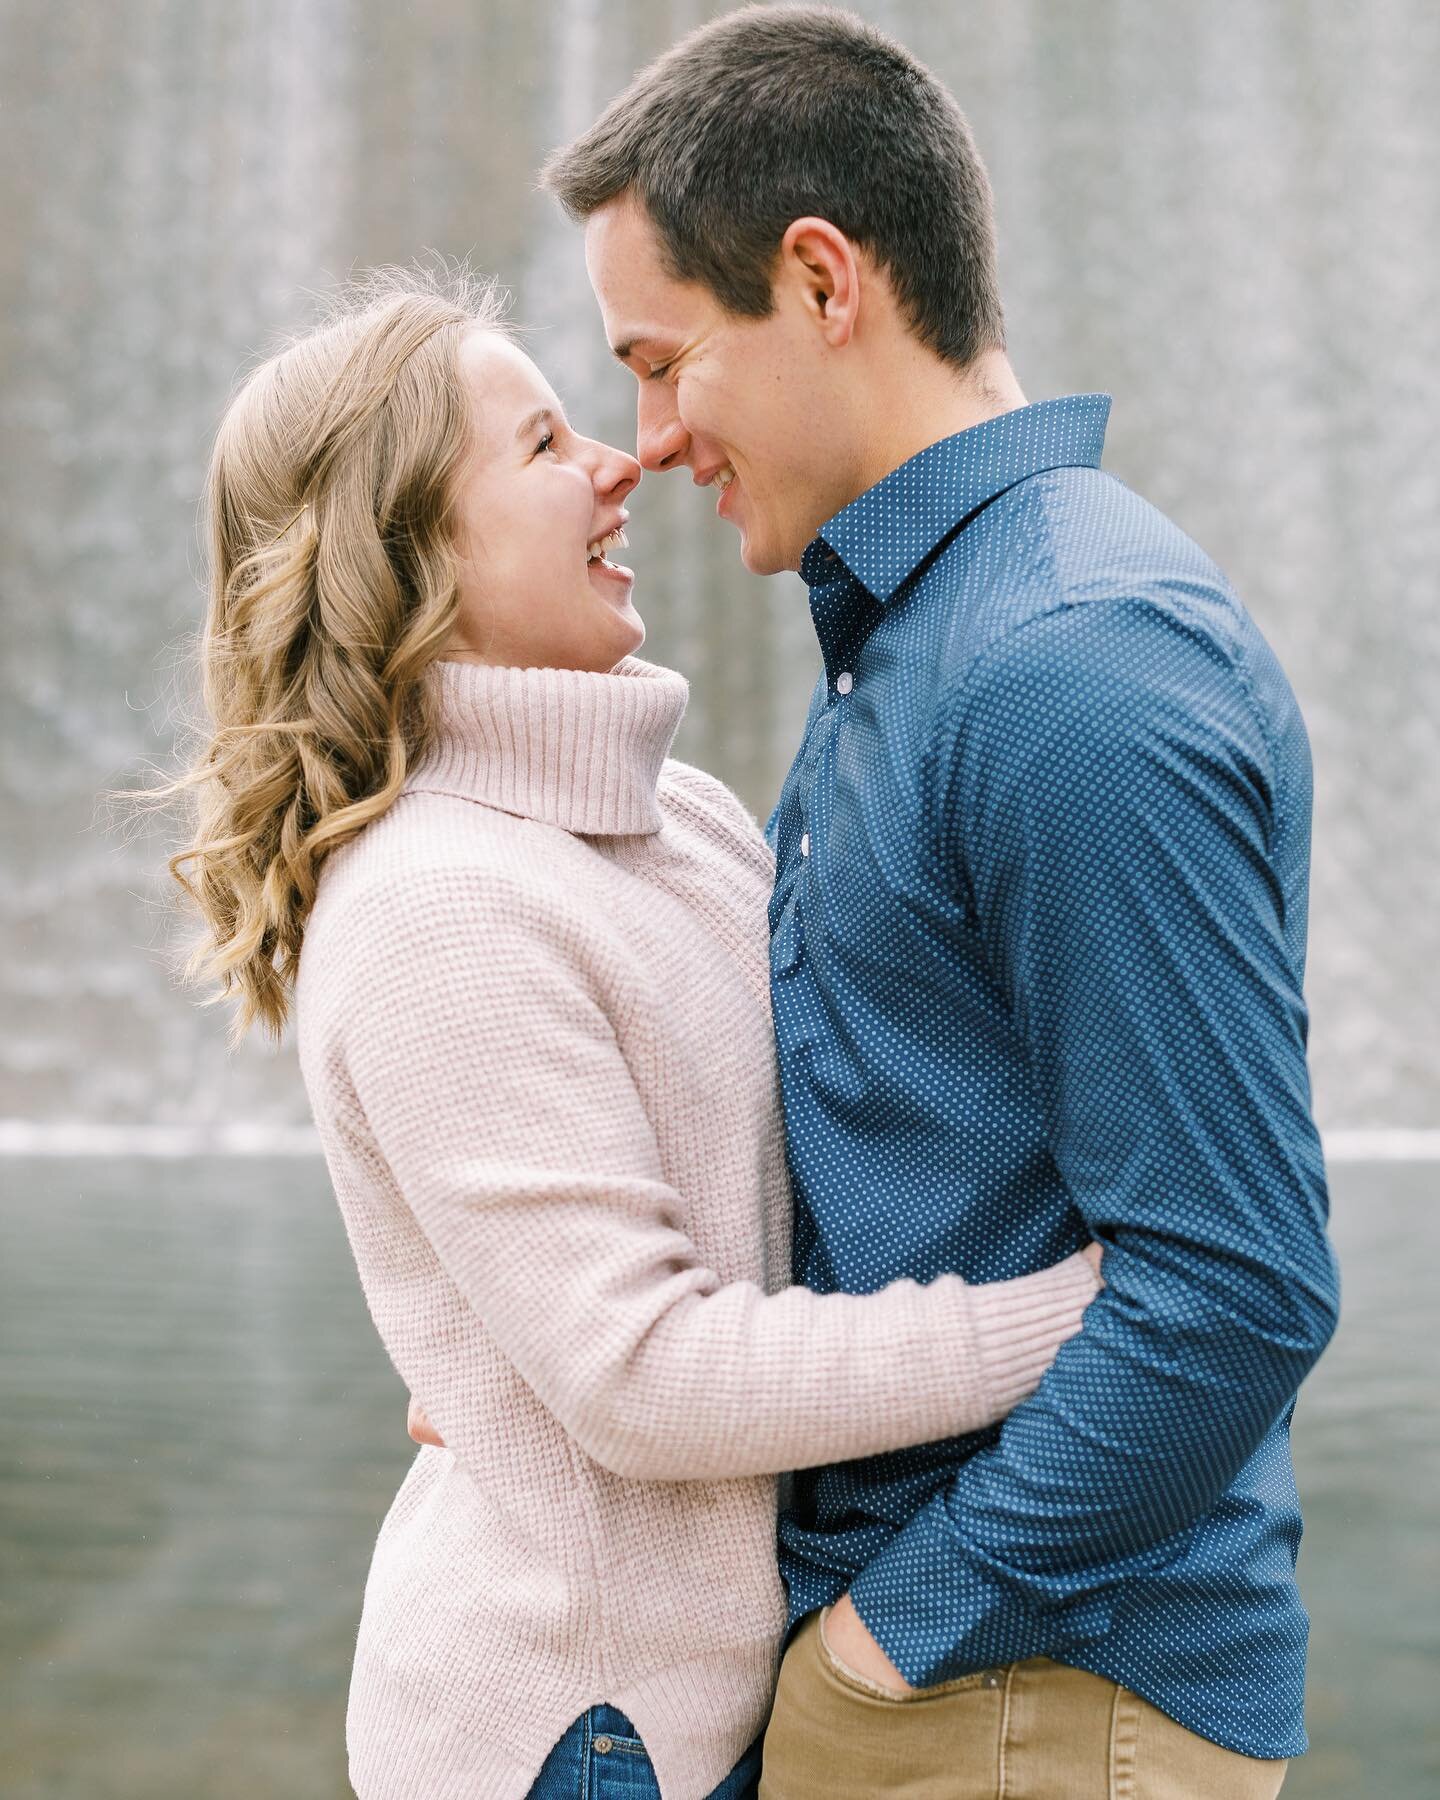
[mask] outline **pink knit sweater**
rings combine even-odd
[[[775,1562],[775,1472],[886,1451],[972,1430],[1003,1415],[1032,1388],[1096,1289],[1083,1258],[1013,1281],[972,1288],[951,1275],[862,1297],[788,1289],[789,1201],[769,1009],[766,911],[772,859],[752,818],[721,783],[667,756],[689,691],[677,674],[629,658],[609,675],[438,662],[428,674],[443,705],[444,731],[395,804],[325,865],[302,956],[296,1009],[303,1074],[368,1304],[390,1358],[447,1443],[420,1450],[382,1526],[365,1592],[347,1722],[351,1780],[363,1800],[521,1800],[556,1738],[590,1705],[606,1701],[628,1713],[646,1742],[666,1800],[702,1800],[765,1724],[786,1608]]]

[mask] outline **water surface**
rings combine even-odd
[[[182,1161],[0,1160],[0,1790],[8,1800],[248,1800],[257,1795],[344,1797],[343,1696],[369,1553],[383,1513],[415,1450],[404,1432],[405,1396],[369,1321],[322,1163],[242,1158]],[[1345,1323],[1298,1406],[1294,1443],[1307,1527],[1300,1574],[1314,1616],[1309,1718],[1315,1748],[1286,1784],[1286,1800],[1429,1800],[1440,1788],[1440,1737],[1433,1698],[1440,1685],[1440,1550],[1434,1526],[1440,1455],[1433,1424],[1440,1365],[1433,1328],[1433,1273],[1440,1251],[1435,1167],[1387,1165],[1334,1170],[1335,1233],[1345,1275]]]

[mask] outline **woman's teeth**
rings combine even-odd
[[[723,491],[735,478],[735,473],[733,469],[727,466],[717,472],[712,479],[712,483]]]
[[[607,553],[610,549],[629,547],[623,528],[618,528],[605,537],[592,543],[587,550],[587,562],[605,559]]]

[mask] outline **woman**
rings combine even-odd
[[[660,1793],[673,1800],[753,1794],[785,1612],[773,1551],[776,1472],[921,1444],[995,1421],[1033,1387],[1098,1285],[1085,1255],[1020,1280],[970,1288],[953,1275],[860,1297],[787,1288],[789,1203],[768,1005],[769,851],[749,814],[718,781],[667,757],[688,693],[682,677],[635,658],[644,637],[628,571],[610,562],[640,470],[629,455],[581,436],[501,322],[492,290],[391,271],[352,291],[329,321],[250,374],[222,420],[208,483],[213,589],[202,658],[214,736],[190,781],[203,797],[187,882],[210,927],[198,964],[241,999],[237,1023],[281,1031],[293,989],[303,1075],[370,1309],[391,1359],[447,1447],[421,1449],[383,1525],[366,1589],[347,1718],[352,1781],[361,1798]]]

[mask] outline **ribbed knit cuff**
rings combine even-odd
[[[1035,1389],[1061,1344],[1079,1330],[1084,1309],[1103,1286],[1085,1256],[1078,1251],[1061,1262],[1030,1275],[969,1287],[973,1332],[983,1382],[997,1418],[1003,1417]]]

